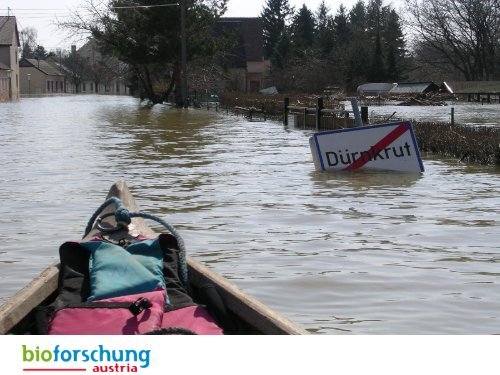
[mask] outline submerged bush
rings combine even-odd
[[[420,150],[424,152],[430,152],[446,156],[456,157],[462,161],[481,164],[485,165],[490,164],[500,164],[500,128],[485,126],[476,126],[454,125],[443,123],[431,122],[413,121],[415,134]]]

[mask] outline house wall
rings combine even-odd
[[[119,79],[115,79],[110,82],[106,84],[100,82],[96,88],[96,84],[92,81],[86,81],[82,83],[80,88],[82,94],[104,94],[129,95],[129,88],[125,84],[123,80]]]
[[[20,86],[22,95],[35,94],[41,94],[46,92],[43,91],[45,79],[45,75],[36,68],[28,67],[20,67],[21,75],[21,79]],[[31,74],[31,78],[28,82],[27,74]]]
[[[47,94],[58,94],[65,93],[65,77],[63,76],[56,76],[48,75],[47,77],[46,75],[46,80],[45,85]]]
[[[4,70],[1,70],[0,73],[0,102],[2,102],[8,100],[8,94],[9,96],[8,89],[8,83],[9,81]]]
[[[10,67],[11,71],[10,84],[10,88],[12,100],[18,100],[20,96],[19,81],[19,66],[18,47],[16,35],[13,32],[12,39],[12,46],[0,46],[0,61],[6,65]],[[7,88],[7,99],[8,97],[9,88]],[[4,81],[7,76],[5,72]],[[9,86],[8,83],[8,78],[7,81],[7,86]]]
[[[20,87],[19,62],[18,47],[17,40],[14,33],[13,35],[13,43],[10,48],[11,68],[12,69],[11,80],[12,100],[18,100],[20,97]]]
[[[247,92],[256,92],[263,88],[264,77],[270,66],[269,61],[266,60],[262,61],[248,61],[246,68],[229,68],[228,70],[230,78],[226,86],[228,90],[233,90]]]
[[[246,89],[246,91],[253,92],[257,92],[263,88],[263,82],[265,74],[270,68],[270,64],[269,60],[264,60],[262,61],[248,61],[247,64]]]
[[[21,67],[21,74],[22,78],[20,84],[21,93],[24,95],[55,94],[65,93],[66,89],[65,76],[48,75],[33,67]],[[31,74],[30,79],[28,81],[28,74]]]
[[[129,95],[129,89],[124,79],[116,78],[111,81],[112,82],[95,84],[95,82],[89,80],[82,83],[80,87],[82,94],[104,94]],[[87,60],[87,64],[93,65],[104,59],[102,55],[96,47],[95,42],[90,41],[75,52]],[[120,63],[115,60],[116,65]]]

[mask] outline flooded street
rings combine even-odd
[[[142,109],[134,98],[110,96],[68,96],[47,98],[27,98],[15,103],[0,103],[0,302],[12,295],[58,257],[58,247],[63,241],[79,239],[87,222],[116,180],[125,179],[143,210],[159,216],[177,227],[186,242],[188,253],[313,333],[330,334],[500,334],[500,221],[499,206],[500,168],[461,164],[455,160],[423,154],[426,171],[422,175],[375,172],[330,174],[315,171],[308,143],[309,131],[287,129],[277,122],[249,122],[243,118],[202,110],[180,110],[164,106]],[[487,110],[500,112],[500,105],[491,106]]]

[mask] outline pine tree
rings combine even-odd
[[[345,77],[348,91],[352,91],[356,89],[358,85],[366,82],[368,69],[368,64],[370,60],[370,42],[367,31],[367,11],[363,1],[359,0],[349,12],[349,28],[350,36],[348,42],[344,48],[347,50],[343,53],[348,53],[346,66]]]
[[[349,12],[349,20],[352,30],[358,32],[365,32],[367,27],[367,18],[365,5],[362,0],[358,0],[358,1]]]
[[[307,50],[310,50],[313,46],[315,34],[315,21],[314,17],[312,13],[305,4],[304,4],[297,14],[294,18],[291,28],[292,30],[292,41],[295,52],[300,58],[307,54]]]
[[[400,18],[396,11],[392,8],[388,13],[384,30],[384,44],[387,72],[387,78],[395,82],[399,81],[400,79],[404,78],[404,72],[406,64],[406,56],[405,41]]]
[[[274,55],[277,44],[285,30],[288,21],[295,11],[289,4],[288,0],[266,0],[266,3],[260,15],[263,25],[264,44],[266,53],[268,57],[272,57]]]
[[[387,10],[382,4],[382,0],[370,0],[367,7],[367,31],[370,42],[369,50],[371,50],[371,63],[367,75],[367,79],[372,82],[384,82],[386,79],[386,72],[384,56],[384,52],[382,46],[382,38],[383,20],[385,19],[384,14]]]
[[[350,32],[349,19],[347,13],[346,8],[341,4],[333,20],[334,39],[335,45],[337,48],[342,46],[348,43],[350,38]]]
[[[315,47],[319,52],[321,57],[325,57],[333,50],[335,37],[334,30],[334,23],[333,18],[329,15],[330,9],[326,5],[324,0],[320,4],[316,13],[316,19],[315,42]]]

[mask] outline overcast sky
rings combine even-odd
[[[20,30],[26,27],[34,27],[38,33],[38,42],[48,50],[58,48],[69,49],[71,44],[82,45],[81,41],[68,39],[67,35],[62,31],[57,29],[53,24],[55,17],[62,19],[69,14],[71,10],[81,9],[82,5],[86,4],[88,0],[6,0],[0,11],[0,15],[7,15],[7,6],[12,10],[10,14],[16,16]],[[254,17],[260,14],[267,0],[229,0],[228,6],[228,10],[225,16],[236,17]],[[298,9],[305,3],[310,10],[316,11],[322,0],[289,0],[290,4]],[[330,9],[332,14],[334,14],[342,2],[349,10],[357,0],[325,0],[325,2]],[[386,0],[383,4],[390,4],[392,1]]]

